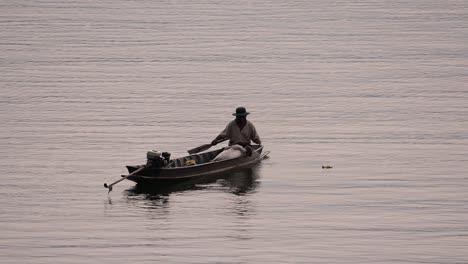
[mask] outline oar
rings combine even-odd
[[[222,139],[218,140],[215,144],[210,144],[212,143],[202,145],[192,149],[188,150],[189,155],[190,154],[194,154],[207,150],[212,147],[212,146],[225,141],[228,139],[226,138],[227,139]]]
[[[112,190],[112,186],[128,178],[128,177],[133,175],[137,173],[146,168],[146,166],[143,166],[141,167],[129,174],[116,181],[109,185],[106,184],[108,183],[104,183],[104,187],[109,189],[108,193],[110,193]]]

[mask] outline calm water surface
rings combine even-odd
[[[0,1],[0,173],[2,177],[0,184],[0,263],[241,263],[468,263],[468,1],[405,1],[167,1],[5,1]],[[118,179],[128,164],[144,164],[147,149],[170,151],[174,157],[185,155],[186,150],[211,141],[232,118],[231,114],[239,104],[247,107],[271,157],[253,169],[229,174],[214,180],[159,193],[137,189],[132,181],[121,182],[109,196],[101,184]],[[324,171],[321,165],[329,165],[334,168]]]

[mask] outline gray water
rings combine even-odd
[[[404,1],[142,1],[32,1],[4,0],[0,2],[0,227],[0,263],[385,263],[468,263],[468,2],[424,0]],[[102,185],[126,174],[125,165],[145,163],[147,149],[170,151],[175,158],[186,154],[188,149],[210,142],[232,118],[235,107],[245,105],[271,157],[250,170],[233,173],[206,183],[161,193],[141,191],[130,180],[119,183],[109,195]],[[334,168],[322,169],[323,164]]]

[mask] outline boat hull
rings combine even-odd
[[[176,184],[185,182],[209,175],[211,176],[250,167],[260,162],[269,153],[267,152],[262,154],[263,146],[256,146],[250,157],[245,155],[237,158],[212,162],[207,162],[191,166],[163,167],[165,168],[146,168],[133,175],[129,176],[127,179],[135,182],[139,185],[161,185]],[[145,165],[139,166],[126,166],[130,174]],[[219,153],[222,149],[213,151],[213,153]],[[186,156],[187,159],[197,155]]]

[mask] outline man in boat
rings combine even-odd
[[[257,144],[261,144],[260,138],[253,123],[247,120],[247,117],[250,113],[246,111],[245,107],[238,107],[233,115],[233,116],[237,117],[229,123],[225,128],[211,143],[213,146],[225,139],[229,139],[229,146],[235,145],[239,145],[245,148],[249,156],[251,155],[252,149],[250,145],[251,141]]]

